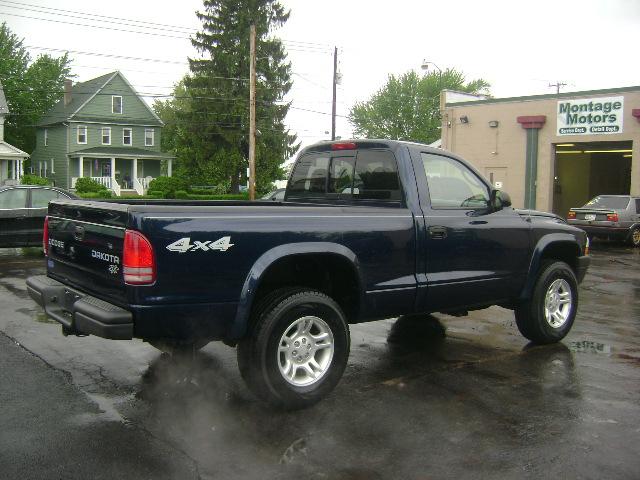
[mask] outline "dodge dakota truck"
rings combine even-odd
[[[513,209],[508,194],[494,189],[473,167],[454,154],[415,143],[378,140],[320,142],[301,151],[290,176],[283,202],[257,202],[130,200],[107,202],[56,200],[50,203],[43,238],[48,274],[27,279],[28,292],[50,317],[61,323],[64,335],[94,335],[109,339],[140,338],[165,351],[200,348],[215,339],[237,347],[238,368],[250,389],[260,398],[281,407],[298,408],[313,404],[334,389],[346,368],[350,347],[349,324],[404,315],[437,312],[459,315],[496,304],[514,310],[518,329],[530,341],[542,344],[560,341],[572,328],[578,304],[578,287],[589,265],[587,234],[553,214]]]

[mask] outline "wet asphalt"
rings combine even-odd
[[[640,479],[640,250],[612,244],[595,244],[591,268],[581,288],[578,317],[572,331],[559,345],[531,347],[517,331],[512,312],[495,307],[458,318],[443,315],[376,322],[352,326],[352,349],[348,367],[340,384],[330,396],[311,409],[295,412],[275,411],[256,400],[245,387],[236,367],[235,350],[220,343],[211,343],[192,358],[169,358],[141,341],[109,341],[94,337],[63,337],[57,324],[48,321],[26,293],[24,278],[44,271],[44,258],[17,250],[0,249],[0,479],[84,479],[91,478],[166,479],[386,479],[533,478]]]

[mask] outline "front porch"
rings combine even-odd
[[[92,179],[103,185],[117,196],[124,194],[141,195],[146,194],[152,180],[162,175],[161,161],[166,160],[166,176],[172,176],[172,157],[141,158],[120,156],[107,158],[100,156],[82,156],[71,157],[69,164],[70,188],[75,189],[78,178],[87,177]]]

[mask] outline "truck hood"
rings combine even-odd
[[[559,220],[566,224],[566,220],[558,215],[553,213],[527,209],[515,209],[518,214],[525,217],[536,217],[547,218],[555,220]]]

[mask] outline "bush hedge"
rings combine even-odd
[[[106,193],[110,195],[110,191],[106,187],[100,183],[90,178],[86,177],[82,177],[77,179],[75,187],[77,193],[83,194],[84,193],[99,193],[105,195]]]
[[[35,175],[31,174],[24,174],[21,179],[21,185],[50,185],[49,179]]]
[[[186,181],[178,177],[166,177],[162,176],[154,179],[150,182],[148,190],[156,192],[162,192],[164,198],[175,198],[175,192],[181,190],[186,191],[187,189]]]
[[[106,189],[105,190],[98,192],[76,192],[79,197],[85,199],[109,199],[113,197],[112,192]]]

